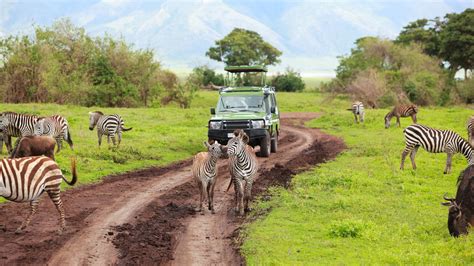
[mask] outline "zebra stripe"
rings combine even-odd
[[[200,200],[199,211],[203,211],[203,204],[205,196],[207,193],[208,203],[208,209],[213,213],[215,213],[214,209],[213,200],[214,189],[216,180],[217,173],[217,169],[216,165],[218,160],[222,154],[221,145],[217,141],[210,145],[208,142],[204,142],[204,144],[208,150],[208,152],[201,152],[194,156],[193,161],[192,170],[193,176],[199,188],[200,192]]]
[[[14,202],[30,202],[30,213],[16,232],[20,232],[29,225],[32,217],[35,213],[39,202],[39,198],[43,192],[47,193],[55,205],[60,215],[60,226],[59,233],[65,229],[65,216],[60,194],[60,186],[62,179],[69,185],[73,185],[77,182],[76,163],[74,159],[72,161],[72,179],[70,182],[66,180],[57,163],[53,160],[43,155],[38,157],[29,157],[13,159],[4,159],[0,160],[0,196]]]
[[[111,138],[114,146],[116,145],[115,136],[116,133],[118,137],[118,142],[117,146],[119,146],[121,142],[122,136],[122,131],[128,131],[133,128],[124,128],[124,122],[120,115],[116,114],[110,115],[105,115],[99,111],[94,112],[90,112],[90,118],[89,129],[93,130],[95,126],[97,126],[98,140],[99,148],[102,140],[102,135],[107,135],[108,144]]]
[[[248,210],[248,206],[251,196],[251,191],[254,178],[258,170],[258,163],[255,154],[250,146],[247,145],[249,139],[248,138],[244,131],[239,129],[239,130],[234,131],[234,137],[228,141],[227,147],[228,151],[227,151],[229,158],[229,167],[231,176],[231,180],[234,184],[236,209],[240,215],[244,215],[244,210]],[[245,180],[245,188],[243,183]]]
[[[468,137],[468,141],[473,148],[474,146],[474,116],[472,116],[469,120],[467,124]]]
[[[55,139],[58,145],[57,152],[61,151],[62,145],[62,139],[66,140],[72,150],[73,148],[73,144],[67,120],[63,117],[59,115],[54,115],[52,116],[38,119],[38,120],[35,126],[34,134],[40,136],[49,136]]]
[[[34,135],[34,127],[39,117],[32,115],[20,114],[12,112],[5,112],[0,115],[0,129],[3,133],[3,138],[7,147],[9,153],[12,153],[11,137],[18,137],[16,144],[18,144],[20,137],[26,136],[30,136]]]
[[[357,102],[353,102],[351,110],[354,115],[355,121],[356,123],[363,122],[364,120],[365,112],[363,103],[359,101],[355,101]]]
[[[439,130],[417,124],[408,127],[404,130],[404,134],[406,143],[406,147],[402,153],[402,159],[400,168],[403,169],[405,157],[410,153],[410,156],[413,168],[416,169],[415,156],[418,149],[421,145],[426,151],[433,153],[447,153],[447,161],[444,173],[449,173],[451,170],[452,156],[456,153],[460,153],[464,155],[470,164],[474,164],[474,150],[469,144],[469,143],[456,133],[450,130]]]
[[[417,124],[417,118],[416,116],[418,112],[418,110],[417,106],[412,104],[413,105],[398,105],[393,108],[389,113],[387,113],[384,119],[385,123],[385,128],[389,128],[391,119],[395,116],[397,119],[397,123],[399,127],[401,126],[400,121],[400,117],[406,117],[410,116],[412,119],[413,123]]]

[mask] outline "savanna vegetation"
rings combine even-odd
[[[394,41],[375,37],[366,37],[356,40],[355,45],[350,54],[339,57],[339,65],[336,71],[336,79],[326,84],[325,89],[335,93],[347,93],[354,99],[362,100],[372,107],[383,107],[392,105],[396,103],[411,102],[421,105],[443,105],[462,102],[467,103],[473,103],[472,70],[474,66],[474,9],[467,9],[459,14],[447,14],[444,19],[436,18],[432,20],[422,19],[408,24]],[[455,78],[455,74],[461,69],[464,73],[464,80],[460,81]]]
[[[322,112],[322,117],[306,123],[308,127],[320,128],[325,132],[342,137],[349,148],[333,161],[318,166],[312,170],[294,177],[290,189],[276,188],[272,189],[270,198],[260,199],[254,207],[257,221],[248,225],[243,233],[245,239],[242,251],[249,265],[272,265],[383,264],[469,264],[473,262],[474,252],[472,248],[474,241],[472,237],[451,238],[447,228],[448,208],[441,205],[443,194],[455,195],[457,176],[467,165],[466,159],[458,153],[453,160],[453,172],[447,176],[443,174],[447,154],[433,154],[420,149],[416,157],[418,168],[415,172],[408,161],[405,170],[399,170],[401,153],[405,145],[402,131],[404,126],[411,124],[410,118],[402,119],[402,128],[395,127],[384,129],[384,116],[390,109],[367,110],[364,124],[354,124],[351,112],[344,109],[351,104],[348,96],[338,96],[328,104],[325,94],[292,94],[291,101],[301,111]],[[437,128],[454,130],[466,138],[465,124],[469,116],[473,114],[472,108],[454,107],[426,107],[419,110],[419,122]],[[301,98],[312,99],[306,101]]]

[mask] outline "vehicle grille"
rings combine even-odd
[[[249,120],[241,120],[239,121],[223,121],[223,129],[247,129],[251,127],[251,121]]]

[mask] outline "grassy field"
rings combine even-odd
[[[267,216],[249,225],[244,232],[247,236],[242,251],[249,265],[399,264],[474,264],[474,239],[470,236],[457,239],[450,237],[447,228],[447,207],[441,206],[442,196],[446,191],[451,196],[455,196],[457,175],[468,164],[462,155],[456,155],[453,161],[453,173],[443,176],[446,154],[432,154],[420,149],[417,155],[418,170],[412,171],[409,157],[404,171],[399,170],[401,152],[404,147],[403,128],[412,122],[402,118],[402,128],[393,127],[387,130],[383,126],[383,117],[388,110],[367,110],[365,124],[354,124],[351,113],[343,110],[349,104],[341,98],[331,104],[322,103],[320,99],[313,99],[325,115],[306,124],[311,127],[320,128],[329,133],[342,137],[348,145],[348,149],[334,160],[295,177],[290,190],[274,189],[272,200],[260,201],[255,207],[258,213],[270,211]],[[438,128],[453,129],[466,138],[465,124],[469,115],[474,114],[473,108],[420,108],[419,123]],[[318,109],[314,106],[307,106],[300,109]]]
[[[190,109],[182,109],[172,106],[157,108],[93,108],[51,104],[1,104],[0,109],[4,111],[11,111],[34,114],[44,116],[59,114],[66,117],[70,125],[75,148],[72,152],[64,141],[65,148],[56,156],[58,162],[65,173],[70,177],[70,157],[76,156],[78,161],[79,184],[83,184],[100,181],[103,176],[151,166],[160,166],[169,164],[176,161],[185,159],[204,149],[202,142],[207,140],[207,122],[210,116],[209,108],[215,106],[217,99],[217,92],[199,92]],[[102,141],[102,148],[98,148],[96,130],[89,132],[89,111],[100,110],[107,114],[118,113],[123,117],[126,127],[133,127],[133,130],[123,133],[123,139],[121,147],[117,150],[108,148],[106,136]],[[282,111],[289,111],[297,110],[303,106],[311,106],[311,101],[303,94],[294,94],[282,93],[280,98]],[[2,158],[7,156],[6,149],[3,147]]]

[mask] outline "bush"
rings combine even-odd
[[[272,79],[271,84],[275,87],[277,91],[298,92],[303,91],[305,87],[305,84],[301,77],[299,73],[288,68],[284,74],[279,73]]]
[[[464,103],[470,104],[474,103],[474,78],[470,77],[472,78],[468,79],[458,82],[457,87],[457,89],[459,96]]]
[[[206,87],[210,85],[223,86],[224,84],[224,75],[222,74],[218,74],[212,69],[211,69],[207,66],[198,66],[200,67],[195,67],[192,72],[192,75],[195,75],[196,81],[199,83],[195,84],[202,87]]]

